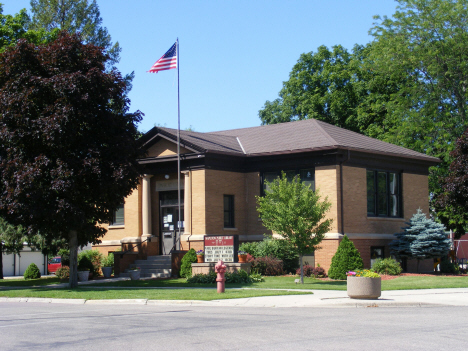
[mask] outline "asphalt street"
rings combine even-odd
[[[380,307],[354,308],[308,307],[270,308],[263,307],[162,305],[148,304],[89,304],[18,302],[0,303],[0,350],[186,350],[376,350],[466,350],[466,327],[468,323],[468,306]]]

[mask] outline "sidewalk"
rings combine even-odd
[[[127,299],[115,300],[83,300],[35,298],[0,298],[0,302],[33,302],[56,303],[93,304],[128,304],[151,305],[175,305],[198,306],[228,306],[251,307],[333,307],[338,308],[349,307],[353,308],[362,307],[417,307],[440,306],[468,306],[468,288],[453,288],[449,289],[398,290],[382,291],[381,297],[376,300],[364,300],[350,299],[345,291],[327,290],[312,290],[314,294],[304,295],[270,296],[234,299],[227,299],[207,301],[191,300],[153,300],[139,299],[131,300]],[[129,278],[111,278],[78,283],[80,285],[87,285],[127,280]],[[46,287],[67,287],[66,283]]]

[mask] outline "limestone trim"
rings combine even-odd
[[[396,236],[393,234],[389,234],[369,233],[371,234],[363,233],[347,233],[348,238],[353,239],[396,239]]]
[[[114,246],[118,245],[119,246],[121,245],[121,241],[119,240],[103,240],[100,244],[96,244],[92,246]]]
[[[140,237],[126,237],[120,240],[121,245],[122,244],[133,243],[138,243],[142,242],[142,238]]]
[[[183,171],[184,177],[184,235],[192,233],[192,180],[191,171]]]
[[[342,239],[344,235],[339,233],[326,233],[324,237],[324,239]]]
[[[151,236],[152,234],[151,201],[151,189],[150,180],[152,176],[145,174],[142,180],[142,235],[147,236]]]

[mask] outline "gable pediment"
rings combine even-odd
[[[146,150],[146,157],[157,157],[166,156],[177,155],[177,144],[171,141],[161,138],[160,138]],[[188,149],[181,146],[180,149],[180,153],[182,154],[194,152]]]

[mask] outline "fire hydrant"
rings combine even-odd
[[[226,266],[222,260],[219,260],[217,264],[215,266],[215,271],[217,274],[216,283],[217,281],[217,292],[220,293],[224,293],[225,291],[225,276]]]

